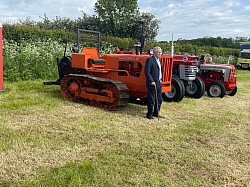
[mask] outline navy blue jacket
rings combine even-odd
[[[157,87],[161,86],[161,84],[159,78],[159,72],[160,70],[156,60],[154,56],[149,57],[151,58],[147,58],[145,66],[145,73],[144,71],[146,78],[146,84],[147,88],[151,88],[154,89],[154,86],[151,85],[152,82],[155,82],[157,86]]]

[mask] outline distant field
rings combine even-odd
[[[131,104],[124,108],[112,112],[68,101],[61,97],[58,86],[43,86],[42,81],[29,81],[3,84],[6,91],[0,94],[0,186],[82,186],[209,186],[250,186],[250,71],[237,70],[238,93],[233,97],[227,96],[223,98],[209,98],[206,94],[200,99],[184,98],[180,103],[163,103],[161,114],[166,115],[166,119],[154,120],[145,119],[146,106]]]

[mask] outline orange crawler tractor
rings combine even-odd
[[[100,56],[97,48],[87,47],[83,48],[82,52],[79,54],[79,42],[78,44],[78,50],[74,50],[71,56],[65,56],[58,60],[59,79],[55,82],[45,82],[44,85],[60,84],[60,90],[63,97],[89,105],[99,107],[110,110],[114,110],[119,107],[126,106],[127,102],[137,100],[146,101],[147,97],[146,78],[144,74],[144,69],[146,60],[149,56],[148,55],[126,54],[107,54]],[[171,91],[172,70],[173,60],[171,56],[163,56],[162,59],[163,71],[162,88],[162,92],[166,92]],[[78,30],[78,39],[80,32],[86,32],[95,34],[98,33],[94,31]]]

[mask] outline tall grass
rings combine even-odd
[[[38,79],[57,79],[57,68],[56,57],[62,57],[64,50],[64,46],[55,41],[50,40],[46,41],[40,41],[42,40],[34,41],[23,41],[19,43],[12,41],[8,41],[4,39],[3,42],[3,47],[4,69],[4,79],[7,81],[33,80]]]

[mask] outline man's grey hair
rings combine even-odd
[[[154,54],[159,50],[161,50],[161,47],[157,46],[153,48],[153,54]]]

